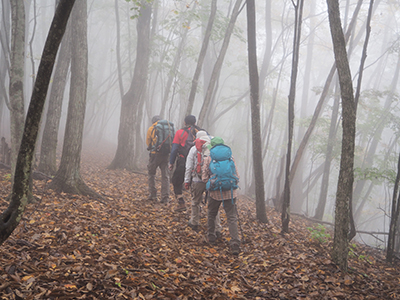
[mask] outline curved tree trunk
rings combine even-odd
[[[370,2],[366,26],[366,35],[363,48],[360,66],[359,69],[359,73],[356,92],[354,100],[355,104],[355,109],[357,112],[357,105],[359,100],[362,80],[365,62],[365,61],[367,57],[367,49],[371,30],[370,25],[374,0],[370,0]],[[354,197],[351,197],[350,206],[349,204],[350,212],[350,230],[348,239],[350,241],[355,237],[356,233],[356,231],[353,211],[354,207],[353,202]]]
[[[319,199],[315,213],[314,218],[318,220],[322,220],[324,213],[327,199],[329,183],[332,155],[333,147],[336,142],[337,129],[338,127],[337,121],[339,113],[339,106],[340,98],[337,96],[335,96],[331,119],[330,127],[329,131],[327,148],[326,152],[325,159],[323,174],[321,185],[321,189]],[[339,95],[336,92],[335,95]]]
[[[60,166],[49,187],[57,191],[70,193],[97,196],[84,182],[80,174],[80,169],[82,141],[86,104],[88,61],[87,34],[87,1],[77,1],[72,13],[71,19],[74,25],[72,28],[72,40],[71,45],[72,49],[71,70],[71,77],[70,98],[68,108],[66,127]]]
[[[211,5],[210,15],[205,32],[203,41],[202,45],[197,62],[197,64],[194,75],[192,80],[192,84],[189,96],[187,109],[186,111],[186,115],[192,114],[192,111],[197,89],[199,79],[204,60],[206,55],[209,42],[211,35],[213,25],[217,9],[217,0],[212,0]]]
[[[58,135],[63,101],[69,67],[71,59],[71,26],[67,24],[67,28],[63,38],[62,45],[59,52],[57,62],[54,73],[54,77],[51,89],[43,136],[41,144],[39,165],[38,170],[48,175],[54,175],[57,171],[57,161],[56,163],[57,153]]]
[[[352,79],[346,51],[346,44],[341,24],[338,0],[327,0],[330,26],[334,50],[336,64],[338,73],[341,92],[342,104],[342,125],[343,131],[341,156],[339,176],[336,197],[334,240],[332,254],[332,260],[339,266],[342,271],[347,272],[348,243],[349,223],[349,205],[351,202],[354,177],[354,158],[356,119],[356,112],[353,92]]]
[[[239,10],[242,0],[237,0],[233,9],[231,17],[225,35],[221,49],[216,62],[213,69],[211,77],[205,97],[199,116],[197,123],[201,127],[205,127],[206,116],[210,106],[211,100],[214,94],[215,86],[217,83],[225,56],[234,27],[237,18],[240,12]]]
[[[135,126],[139,126],[136,119],[138,114],[141,114],[140,103],[141,103],[146,91],[150,48],[150,38],[151,6],[145,1],[143,1],[137,23],[138,40],[137,41],[137,54],[134,73],[130,88],[122,98],[119,130],[118,135],[118,144],[115,156],[108,169],[125,169],[132,170],[136,169],[135,161],[134,157]]]
[[[164,93],[159,114],[161,116],[165,116],[165,110],[167,102],[168,101],[172,85],[178,71],[182,58],[183,50],[187,40],[187,37],[191,22],[189,18],[187,26],[182,26],[181,31],[181,36],[175,55],[172,63],[171,68],[168,73],[168,78],[164,89]],[[196,8],[196,1],[193,6],[192,13]]]
[[[70,13],[75,1],[73,0],[61,0],[57,8],[44,48],[31,100],[28,111],[21,144],[21,148],[19,152],[15,172],[15,177],[10,205],[0,216],[0,245],[6,240],[18,225],[21,219],[28,200],[29,183],[32,167],[32,161],[42,113],[50,79],[56,56]]]
[[[290,182],[292,182],[297,170],[299,163],[307,145],[310,137],[314,129],[320,113],[324,104],[327,95],[336,69],[335,63],[332,67],[324,86],[322,93],[316,107],[309,126],[303,138],[300,143],[295,155],[294,161],[293,161],[290,173]],[[362,0],[359,0],[356,7],[349,26],[345,36],[345,43],[349,40],[350,35],[353,31],[355,27],[357,18],[362,4]]]

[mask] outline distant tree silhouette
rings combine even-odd
[[[121,102],[121,108],[120,121],[118,135],[118,143],[116,153],[113,160],[108,168],[111,169],[125,169],[132,170],[136,169],[135,160],[135,138],[136,126],[140,125],[136,120],[139,113],[139,108],[145,94],[147,83],[150,47],[150,37],[151,5],[145,1],[142,1],[140,13],[137,19],[137,31],[138,35],[137,46],[137,53],[134,73],[130,88],[123,96]]]

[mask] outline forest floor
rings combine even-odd
[[[349,272],[344,275],[330,259],[332,240],[315,225],[298,216],[291,216],[290,233],[282,236],[280,232],[280,215],[271,209],[267,209],[269,224],[261,224],[255,218],[255,203],[242,198],[238,202],[242,242],[240,255],[236,257],[231,254],[228,245],[229,236],[224,213],[220,214],[224,228],[223,239],[214,247],[205,242],[206,221],[205,208],[202,212],[201,229],[197,234],[187,226],[190,210],[184,213],[174,213],[174,204],[166,205],[147,202],[147,175],[119,170],[114,171],[105,169],[113,156],[97,155],[92,151],[90,155],[83,154],[81,172],[85,182],[93,189],[103,196],[102,200],[62,193],[56,193],[46,188],[47,183],[43,181],[34,181],[34,192],[39,201],[28,205],[20,224],[10,237],[0,247],[0,299],[355,299],[400,299],[400,264],[388,265],[384,259],[384,252],[359,244],[352,244],[349,259]],[[10,184],[6,171],[0,169],[0,210],[4,210],[9,205],[4,199],[9,194]]]

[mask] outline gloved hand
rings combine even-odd
[[[190,186],[190,183],[186,182],[185,185],[185,189],[188,190],[189,190]]]

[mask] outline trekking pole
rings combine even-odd
[[[243,243],[245,243],[245,240],[241,224],[239,215],[238,212],[237,205],[235,202],[234,206],[235,206],[238,222],[238,224],[241,232]]]

